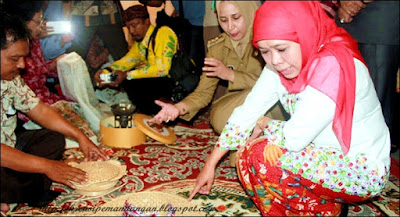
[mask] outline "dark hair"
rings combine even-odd
[[[12,14],[5,10],[4,9],[2,4],[0,4],[0,12],[1,40],[1,50],[5,49],[12,44],[19,40],[28,40],[29,36],[30,36],[30,32],[27,28],[25,22],[18,16]]]
[[[43,9],[44,3],[43,1],[35,0],[3,0],[4,8],[5,9],[11,13],[16,14],[25,22],[31,21],[36,13]]]

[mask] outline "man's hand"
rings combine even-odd
[[[44,174],[52,180],[56,182],[64,184],[68,186],[73,189],[75,189],[75,186],[70,182],[73,181],[79,183],[83,183],[87,181],[88,179],[88,174],[85,172],[77,168],[70,166],[66,163],[61,161],[49,160],[46,161],[46,162]]]
[[[101,69],[97,71],[94,77],[95,82],[96,86],[100,87],[109,86],[113,87],[117,87],[126,79],[127,75],[127,73],[126,72],[118,71],[114,71],[111,73],[115,73],[117,76],[117,80],[113,82],[104,83],[105,81],[100,78],[100,74],[104,73],[103,72],[103,69]]]
[[[232,69],[230,69],[224,65],[221,61],[215,58],[205,58],[204,65],[205,66],[201,69],[206,73],[207,76],[212,77],[217,77],[224,80],[229,80],[227,81],[233,82],[234,80],[234,73]]]
[[[348,23],[352,22],[353,18],[353,17],[348,14],[343,8],[339,8],[338,13],[339,18],[341,23]]]
[[[343,0],[341,1],[340,2],[340,8],[342,8],[346,13],[352,17],[356,16],[359,12],[361,10],[367,6],[361,1],[349,1]]]
[[[103,72],[103,69],[100,69],[95,73],[94,78],[96,85],[96,86],[101,87],[107,86],[107,83],[103,83],[104,81],[100,78],[100,74],[104,73]]]
[[[79,141],[80,148],[82,151],[85,157],[85,161],[105,160],[107,160],[107,157],[102,150],[101,150],[90,140],[85,136],[82,136],[82,138],[79,138],[78,143]]]
[[[114,72],[117,76],[117,80],[113,82],[111,82],[107,85],[114,87],[117,87],[125,80],[127,76],[127,72],[117,71],[113,71],[113,74]]]
[[[174,104],[168,103],[163,102],[159,100],[155,100],[155,104],[156,104],[162,107],[162,108],[153,118],[149,120],[149,122],[154,123],[160,124],[163,122],[169,123],[167,122],[172,121],[173,121],[180,115],[180,111],[179,110]]]

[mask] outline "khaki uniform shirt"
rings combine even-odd
[[[207,57],[212,57],[218,59],[228,67],[234,71],[235,75],[234,82],[228,82],[227,93],[236,92],[251,89],[254,85],[260,75],[265,64],[259,52],[250,44],[246,49],[243,58],[239,58],[234,50],[233,46],[229,37],[226,33],[222,33],[222,34],[208,42],[207,49],[208,47]],[[196,115],[199,110],[207,106],[211,101],[218,85],[220,79],[216,77],[207,77],[205,73],[202,73],[198,87],[189,95],[181,101],[188,106],[189,113],[180,117],[185,120],[190,120]]]

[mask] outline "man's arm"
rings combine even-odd
[[[94,145],[92,141],[90,141],[84,133],[64,118],[61,115],[46,104],[39,102],[33,109],[26,113],[28,116],[30,118],[37,123],[45,128],[61,133],[65,136],[74,138],[80,145],[80,147],[85,156],[85,159],[93,160],[97,160],[98,156],[99,157],[106,160],[106,156]]]
[[[136,42],[134,44],[126,55],[122,58],[112,63],[109,67],[113,73],[114,73],[118,76],[116,81],[108,83],[103,83],[102,79],[101,79],[99,75],[103,73],[103,69],[98,70],[95,75],[94,77],[96,84],[98,87],[109,86],[117,87],[118,86],[125,80],[129,71],[135,68],[138,64],[142,62],[140,58],[140,52]]]
[[[70,181],[81,183],[87,180],[87,177],[85,172],[76,168],[69,166],[65,163],[60,161],[51,160],[44,158],[39,157],[25,153],[21,151],[6,145],[1,144],[1,166],[4,167],[9,168],[16,171],[30,173],[35,173],[44,174],[54,181],[65,184],[74,189],[74,185]]]
[[[147,64],[142,64],[137,66],[135,70],[130,71],[127,75],[127,79],[149,78],[162,77],[167,76],[171,67],[172,59],[173,55],[176,53],[178,40],[176,35],[173,30],[165,26],[164,26],[159,29],[155,38],[155,47],[150,46],[148,56],[148,60]],[[154,55],[152,54],[154,50]]]

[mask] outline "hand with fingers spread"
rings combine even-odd
[[[73,189],[75,189],[75,187],[71,181],[73,181],[79,183],[83,183],[87,181],[88,181],[88,174],[85,172],[77,168],[70,166],[66,163],[61,161],[47,160],[46,166],[45,164],[46,171],[44,171],[44,174],[52,180],[56,182],[64,184],[68,186]]]
[[[219,60],[215,58],[205,58],[204,65],[203,69],[202,67],[203,72],[205,72],[207,76],[212,77],[217,77],[224,80],[229,80],[227,81],[233,82],[234,80],[234,71],[231,69],[227,67]]]
[[[155,100],[155,104],[156,104],[162,107],[162,108],[153,118],[149,120],[149,122],[153,123],[162,124],[160,123],[165,122],[167,123],[170,121],[174,121],[180,115],[180,111],[174,104],[168,103],[163,102],[159,100]]]

